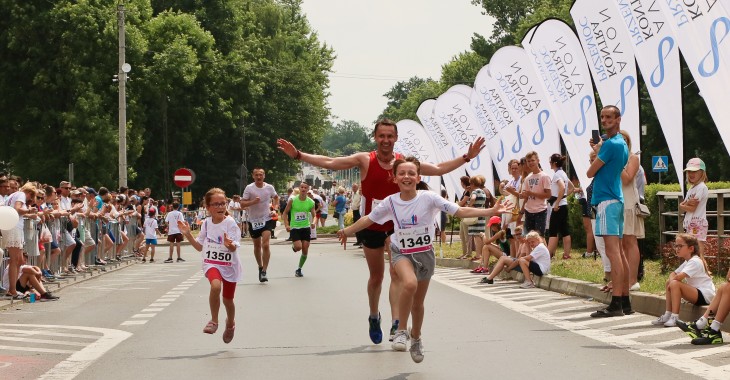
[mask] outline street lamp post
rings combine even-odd
[[[118,58],[118,76],[117,78],[119,87],[118,96],[119,101],[118,120],[119,148],[119,187],[127,187],[127,159],[126,136],[126,87],[127,73],[131,70],[131,66],[126,62],[125,51],[125,25],[124,6],[122,2],[118,6],[118,47],[119,51]]]

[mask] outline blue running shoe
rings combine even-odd
[[[368,317],[369,327],[369,332],[370,338],[374,344],[380,344],[382,341],[382,331],[380,326],[381,318],[379,312],[377,318]]]

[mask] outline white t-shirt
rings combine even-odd
[[[22,191],[18,191],[13,193],[8,197],[6,201],[6,205],[15,208],[16,203],[21,201],[24,206],[26,203],[26,194]],[[24,223],[24,218],[21,216],[15,228],[22,230]]]
[[[687,284],[699,290],[708,304],[711,302],[715,295],[716,290],[713,281],[707,274],[702,261],[699,257],[695,255],[681,264],[675,271],[676,274],[684,273],[688,276],[687,280]]]
[[[278,196],[273,186],[266,183],[260,188],[256,186],[256,183],[251,183],[245,187],[242,199],[246,201],[252,200],[259,197],[261,202],[248,206],[248,221],[252,223],[261,223],[271,220],[271,212],[270,208],[272,199]]]
[[[165,222],[167,223],[168,229],[168,235],[177,234],[181,233],[178,227],[177,221],[184,221],[184,216],[181,212],[177,210],[172,211],[168,212],[165,218]]]
[[[241,211],[241,207],[239,202],[234,202],[236,201],[231,200],[228,205],[228,209],[229,211],[232,215],[234,219],[234,220],[239,221],[240,219]]]
[[[551,264],[550,255],[549,251],[543,243],[539,243],[530,253],[532,259],[540,268],[543,274],[547,274],[549,272]]]
[[[408,201],[402,200],[399,193],[388,196],[371,211],[369,218],[376,223],[383,224],[389,221],[394,221],[395,231],[391,243],[397,245],[402,254],[410,254],[431,250],[435,231],[434,225],[435,217],[442,211],[452,215],[459,209],[458,205],[449,201],[430,191],[424,190],[418,190],[415,198]]]
[[[67,197],[61,196],[59,201],[59,205],[60,209],[65,210],[70,210],[72,206],[70,197]]]
[[[559,206],[564,206],[568,204],[567,200],[568,182],[568,178],[566,174],[562,169],[558,169],[554,174],[551,181],[551,196],[557,197],[559,188],[558,185],[558,181],[561,180],[563,181],[564,189],[564,195],[559,204]]]
[[[228,216],[220,223],[214,224],[211,218],[206,218],[202,224],[200,233],[196,241],[204,247],[201,252],[202,256],[202,266],[204,274],[211,268],[217,268],[225,280],[231,282],[236,282],[240,281],[242,273],[242,269],[237,249],[231,252],[224,246],[224,233],[233,240],[233,244],[238,248],[240,245],[239,238],[241,233],[240,229],[235,221],[232,217]]]
[[[144,226],[145,238],[148,239],[155,239],[157,238],[156,233],[158,226],[157,220],[155,218],[147,217],[144,222]]]
[[[686,195],[685,200],[692,198],[696,198],[699,202],[694,212],[686,212],[684,218],[683,225],[685,228],[694,222],[701,225],[706,223],[707,218],[706,215],[706,207],[708,196],[708,189],[705,183],[702,182],[689,189]]]

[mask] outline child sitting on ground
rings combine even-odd
[[[541,276],[548,273],[550,268],[550,257],[549,252],[542,238],[537,231],[530,231],[526,236],[527,243],[530,249],[530,253],[526,255],[515,258],[508,256],[502,256],[497,263],[489,276],[482,279],[481,283],[493,284],[496,277],[504,269],[510,271],[513,269],[524,274],[525,278],[524,283],[519,287],[524,288],[534,288],[535,285],[529,273]]]

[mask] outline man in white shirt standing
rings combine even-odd
[[[177,262],[184,262],[185,260],[181,258],[181,247],[180,245],[184,237],[178,227],[178,222],[183,222],[185,218],[183,214],[179,211],[180,204],[176,200],[172,204],[172,210],[168,212],[165,218],[165,221],[168,227],[167,236],[168,234],[167,240],[169,243],[169,258],[163,262],[168,263],[173,263],[173,249],[176,248],[177,256]]]
[[[254,168],[252,174],[254,182],[246,186],[243,195],[240,206],[244,208],[248,207],[248,229],[254,244],[254,253],[259,269],[259,282],[268,282],[267,274],[267,270],[270,258],[270,241],[273,230],[276,226],[276,221],[271,219],[278,211],[279,197],[273,186],[264,182],[265,176],[265,170],[261,168]],[[270,206],[273,204],[276,205],[272,211]]]
[[[353,212],[353,223],[357,222],[361,218],[360,212],[361,198],[361,194],[359,191],[359,184],[353,184],[352,187],[351,208]],[[356,234],[356,241],[353,245],[358,247],[362,247],[361,239],[359,234]]]

